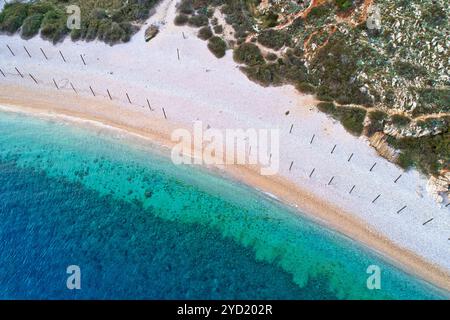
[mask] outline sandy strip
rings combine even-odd
[[[369,247],[406,271],[442,288],[450,291],[450,276],[446,271],[431,263],[414,253],[399,247],[367,226],[365,222],[344,211],[324,199],[319,198],[306,189],[289,181],[281,176],[262,176],[257,168],[248,166],[232,166],[209,168],[215,171],[223,173],[232,178],[274,196],[281,201],[299,209],[301,215],[306,213],[308,217],[325,226],[335,230]],[[32,91],[17,87],[1,86],[0,91],[0,105],[5,106],[2,111],[23,112],[40,117],[62,117],[66,120],[81,120],[96,125],[108,126],[148,140],[167,151],[167,156],[175,143],[169,138],[173,128],[179,128],[181,124],[175,124],[168,121],[155,120],[149,125],[149,119],[145,119],[145,126],[140,126],[142,118],[131,111],[112,112],[118,110],[118,106],[111,102],[100,101],[96,99],[65,94],[60,94]],[[96,110],[95,115],[88,110]]]

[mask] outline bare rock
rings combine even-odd
[[[147,42],[154,38],[159,32],[159,27],[153,24],[147,28],[145,32],[145,41]]]
[[[398,158],[399,154],[399,152],[395,149],[390,146],[387,142],[387,136],[381,132],[377,132],[369,139],[370,143],[371,146],[375,148],[380,155],[392,162],[396,162]]]
[[[449,199],[450,181],[450,172],[446,171],[437,177],[431,176],[428,181],[427,186],[427,191],[433,198],[436,202],[441,203]]]

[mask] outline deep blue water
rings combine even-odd
[[[70,126],[64,123],[32,118],[15,114],[0,112],[0,298],[69,299],[73,298],[152,299],[334,299],[338,298],[387,299],[418,299],[441,298],[443,294],[431,286],[405,273],[356,243],[334,232],[327,230],[241,185],[193,168],[176,167],[167,159],[116,133]],[[382,290],[368,290],[366,284],[368,266],[375,264],[382,268]],[[66,286],[68,265],[79,265],[81,270],[81,290],[69,290]]]

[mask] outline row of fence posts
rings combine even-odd
[[[382,196],[382,194],[378,194],[371,202],[373,204],[377,202]],[[405,204],[403,207],[396,211],[397,214],[399,214],[409,207]],[[308,144],[313,144],[316,138],[316,134],[313,134]],[[316,168],[313,168],[307,177],[312,178],[315,172],[316,172]],[[377,165],[377,162],[375,162],[368,171],[372,173]],[[330,154],[334,154],[338,146],[336,143],[332,148]],[[331,185],[335,179],[335,176],[332,176],[326,185]],[[352,185],[351,189],[349,190],[349,194],[351,194],[356,190],[356,185]],[[404,174],[401,174],[392,182],[396,184],[401,178]],[[346,162],[350,162],[354,157],[354,153],[351,153]],[[291,161],[289,168],[289,172],[291,172],[294,165],[294,161]],[[432,221],[435,218],[431,218],[423,223],[424,226]],[[289,134],[292,134],[294,126],[292,123],[289,130]],[[450,206],[449,202],[445,207]]]
[[[61,50],[58,50],[59,56],[60,54],[61,60],[65,63],[69,62],[68,61],[66,58],[66,57]],[[6,44],[6,46],[11,55],[14,57],[16,56],[16,52],[13,50],[9,44]],[[39,48],[41,53],[45,60],[49,60],[49,56],[46,53],[43,48]],[[87,66],[87,61],[86,63],[85,55],[81,54],[79,54],[80,59],[84,66]],[[24,44],[23,48],[29,58],[32,58],[32,55],[26,46]]]
[[[26,73],[20,71],[18,67],[14,67],[14,69],[20,78],[24,79]],[[28,75],[33,82],[37,85],[39,85],[39,81],[37,77],[35,77],[32,73],[28,73]],[[57,91],[62,89],[58,84],[54,77],[52,78],[52,82]],[[94,98],[98,96],[91,85],[88,86],[90,92]],[[71,81],[69,81],[70,87],[73,90],[75,94],[79,94],[79,92]],[[134,105],[128,92],[125,92],[125,96],[129,104]],[[156,111],[152,107],[148,98],[145,99],[147,106],[150,111]],[[108,99],[112,101],[113,97],[109,88],[106,89]],[[7,73],[4,69],[0,68],[0,74],[5,78],[7,78]],[[161,109],[163,117],[166,119],[168,118],[166,111],[163,106]]]

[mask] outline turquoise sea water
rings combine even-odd
[[[215,299],[431,299],[447,297],[443,292],[403,272],[359,244],[302,217],[285,207],[242,185],[191,167],[174,166],[169,160],[128,137],[102,129],[90,129],[55,121],[34,118],[17,114],[0,112],[0,298],[40,298],[61,299],[86,298]],[[378,265],[381,269],[381,290],[369,290],[366,285],[368,265]],[[81,270],[81,290],[68,290],[66,267],[77,264]]]

